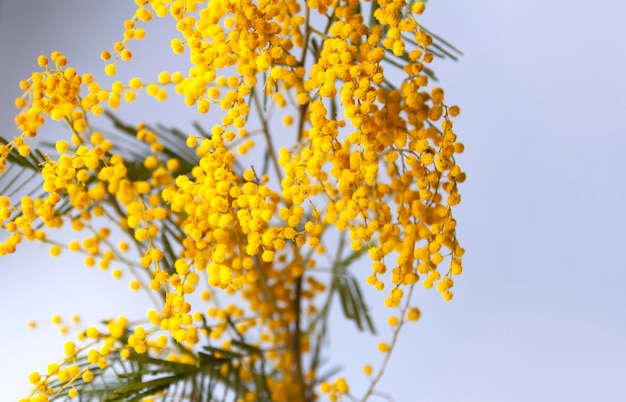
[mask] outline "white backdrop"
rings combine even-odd
[[[433,291],[417,293],[423,316],[419,323],[407,328],[380,389],[395,396],[396,401],[466,402],[475,401],[626,401],[626,298],[624,294],[626,249],[625,168],[626,65],[624,55],[626,2],[608,0],[592,2],[558,0],[525,2],[432,0],[426,12],[423,24],[461,48],[466,55],[459,63],[434,63],[448,99],[463,108],[455,125],[467,151],[459,161],[470,177],[462,187],[463,201],[457,212],[459,237],[467,250],[463,276],[456,281],[454,302],[446,303]],[[109,273],[85,269],[80,259],[51,260],[46,247],[31,243],[14,256],[0,258],[0,303],[4,312],[0,334],[0,388],[3,400],[16,400],[29,392],[28,374],[61,357],[64,339],[52,325],[42,324],[35,332],[26,328],[28,319],[46,323],[54,312],[68,318],[77,312],[87,324],[123,313],[142,318],[147,306],[144,296],[127,291],[127,281],[113,282]],[[0,135],[13,136],[14,99],[19,93],[17,82],[36,68],[37,55],[60,49],[80,71],[102,71],[98,54],[121,37],[123,19],[132,16],[133,2],[26,1],[4,0],[0,6]],[[373,352],[375,340],[351,335],[338,313],[333,322],[332,361],[344,363],[346,374],[356,378]],[[123,116],[184,127],[197,115],[172,100],[161,106],[152,101],[122,108]],[[163,47],[138,44],[133,52],[145,72],[147,59],[169,61],[167,41]],[[132,63],[119,66],[132,76]],[[354,381],[353,388],[363,388],[364,382]],[[161,35],[148,27],[148,36]]]

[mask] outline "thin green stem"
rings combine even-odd
[[[301,331],[300,320],[302,304],[302,275],[296,278],[294,302],[293,304],[295,311],[295,327],[292,338],[292,345],[294,357],[296,365],[296,379],[298,386],[298,392],[302,401],[307,401],[306,394],[306,390],[302,365]]]
[[[303,43],[302,54],[300,62],[300,65],[304,67],[305,66],[306,58],[308,47],[308,42],[309,40],[312,27],[310,25],[310,8],[306,6],[305,17],[305,33]]]
[[[319,364],[322,344],[323,344],[327,330],[329,314],[332,300],[334,294],[337,289],[334,278],[340,265],[340,261],[345,245],[345,232],[342,232],[337,248],[336,256],[332,266],[332,272],[331,285],[325,302],[319,315],[322,322],[321,328],[316,340],[315,349],[311,360],[310,371],[315,373]],[[313,327],[308,330],[313,330]]]
[[[257,109],[263,130],[263,133],[267,143],[268,151],[278,178],[281,182],[283,177],[282,175],[281,168],[279,164],[277,155],[271,136],[270,130],[267,121],[262,112],[262,108],[254,87],[251,91],[251,96]]]
[[[401,311],[401,317],[399,322],[397,326],[394,330],[391,342],[389,351],[387,352],[381,365],[379,371],[372,381],[365,395],[362,399],[362,402],[365,402],[375,391],[375,387],[382,377],[387,366],[390,360],[394,348],[397,343],[401,330],[403,326],[406,322],[406,318],[407,312],[409,308],[413,291],[416,285],[414,284],[410,286],[408,296],[407,294],[406,302],[404,306]]]

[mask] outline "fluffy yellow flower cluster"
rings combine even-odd
[[[349,265],[363,253],[370,256],[372,272],[361,280],[388,294],[384,304],[402,313],[387,320],[394,333],[391,344],[381,343],[378,351],[389,354],[404,322],[418,320],[420,312],[409,304],[415,284],[436,288],[447,301],[453,297],[454,276],[461,274],[463,250],[457,241],[452,210],[461,200],[457,185],[466,179],[454,156],[463,151],[451,122],[460,108],[446,105],[442,88],[428,89],[432,38],[415,20],[424,10],[423,2],[336,0],[263,0],[136,0],[137,12],[125,24],[124,39],[102,54],[106,76],[118,75],[118,61],[132,61],[131,42],[147,36],[141,25],[157,17],[175,19],[177,32],[170,43],[173,54],[186,56],[191,66],[186,73],[164,71],[149,83],[143,76],[103,85],[91,73],[79,74],[58,51],[37,60],[44,70],[19,83],[25,94],[17,99],[19,136],[0,147],[0,167],[4,170],[11,151],[26,158],[32,153],[28,141],[48,119],[66,121],[72,136],[55,144],[58,157],[41,160],[44,197],[24,196],[18,204],[8,197],[0,196],[0,223],[8,235],[0,245],[0,255],[14,252],[22,239],[47,241],[47,228],[57,228],[69,221],[74,230],[92,232],[81,241],[53,245],[49,253],[57,257],[63,248],[86,253],[85,265],[106,268],[114,261],[140,270],[130,288],[142,287],[160,297],[160,310],[148,313],[148,328],[132,325],[124,318],[109,322],[105,329],[89,328],[79,334],[90,346],[66,345],[63,363],[49,366],[47,375],[32,374],[33,400],[46,401],[50,396],[75,395],[116,357],[140,363],[149,356],[192,367],[210,366],[226,379],[232,372],[247,389],[235,392],[240,400],[312,400],[317,394],[316,384],[335,401],[350,390],[345,378],[323,382],[316,376],[331,298],[336,293],[353,304],[360,292],[348,293]],[[172,90],[189,106],[217,121],[207,133],[169,138],[141,123],[123,128],[131,132],[148,153],[133,160],[120,144],[91,127],[90,118],[135,100],[140,91],[163,102]],[[128,242],[115,248],[109,240],[111,229],[126,234],[139,252],[137,259],[127,254]],[[285,136],[272,117],[286,109],[282,123],[292,128],[293,137]],[[196,347],[202,338],[222,346],[212,346],[210,359]],[[258,388],[259,365],[271,366],[262,388]],[[357,303],[344,311],[361,325]],[[187,152],[188,157],[172,152],[172,141]],[[230,300],[224,307],[216,301],[219,295]],[[326,245],[334,243],[340,246],[329,254]],[[330,262],[331,276],[321,267]]]

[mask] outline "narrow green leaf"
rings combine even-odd
[[[464,53],[440,36],[429,30],[423,26],[420,27],[429,34],[435,40],[440,42],[445,46],[449,48],[460,55],[464,55],[462,54]]]
[[[326,371],[322,374],[316,379],[316,383],[319,384],[330,379],[342,370],[342,366],[335,366]]]
[[[353,291],[355,295],[355,299],[358,304],[358,310],[364,317],[367,323],[369,330],[372,334],[376,335],[377,333],[375,326],[374,326],[372,318],[369,312],[369,309],[365,303],[365,300],[361,291],[360,285],[354,276],[352,279],[352,285]]]
[[[121,132],[129,135],[136,138],[137,133],[137,129],[130,125],[124,123],[111,112],[105,109],[104,115],[113,123],[115,128]]]
[[[423,71],[427,76],[435,81],[438,81],[438,79],[435,74],[433,70],[428,67],[424,66],[422,69],[422,73]]]
[[[378,23],[374,16],[375,10],[381,7],[378,3],[379,2],[375,0],[371,2],[370,12],[369,21],[369,28],[373,27]]]
[[[354,319],[354,312],[352,309],[352,305],[349,300],[350,297],[349,290],[346,286],[346,283],[343,277],[336,277],[335,280],[336,286],[340,299],[342,309],[346,318],[350,319]]]
[[[183,372],[188,374],[192,372],[197,372],[197,368],[195,366],[183,363],[169,361],[167,360],[159,359],[142,354],[134,354],[129,357],[129,359],[140,364],[149,364],[171,370],[173,372]]]
[[[176,383],[184,379],[184,376],[178,375],[173,375],[168,377],[164,377],[139,383],[133,383],[122,388],[116,390],[110,395],[105,398],[104,401],[117,401],[132,397],[141,392],[150,389],[150,393],[154,393],[167,388]]]
[[[244,350],[245,351],[249,352],[249,355],[261,355],[263,354],[262,350],[257,347],[254,346],[238,340],[232,340],[231,343],[232,345]]]
[[[354,251],[344,259],[340,262],[339,261],[338,267],[345,269],[350,266],[357,260],[366,253],[368,252],[368,249],[364,247],[359,250]]]
[[[454,60],[454,61],[458,61],[458,57],[449,52],[441,46],[436,43],[434,43],[430,46],[437,49],[446,56]],[[432,52],[433,51],[429,48],[430,51]]]
[[[344,259],[336,264],[334,270],[334,281],[339,297],[342,310],[346,318],[354,321],[359,330],[365,330],[364,320],[370,332],[376,333],[368,308],[365,303],[363,297],[359,284],[355,277],[346,270],[351,266],[362,256],[367,252],[367,248],[363,248],[353,252]]]
[[[221,362],[225,361],[229,361],[233,359],[238,359],[243,356],[241,353],[214,347],[210,346],[204,346],[203,349],[212,353],[211,358],[216,359]],[[218,352],[222,356],[220,357],[213,356]],[[200,354],[206,355],[208,354],[201,352],[197,352]]]
[[[203,127],[198,123],[196,122],[192,122],[192,125],[200,135],[206,138],[212,138],[212,135],[205,131]]]

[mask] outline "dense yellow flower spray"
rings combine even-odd
[[[113,78],[132,57],[133,41],[146,37],[144,26],[156,17],[175,19],[177,31],[170,43],[173,53],[190,61],[188,72],[162,72],[156,78],[134,77],[128,81],[96,82],[92,74],[77,72],[59,51],[37,59],[41,69],[19,84],[24,94],[16,100],[19,135],[0,146],[0,169],[4,171],[8,164],[32,162],[42,174],[42,196],[0,197],[0,221],[3,232],[0,255],[15,252],[23,240],[49,242],[52,257],[66,250],[84,253],[86,266],[124,264],[134,276],[130,289],[146,289],[159,307],[149,312],[144,326],[120,316],[101,327],[87,327],[64,346],[65,358],[28,377],[35,389],[26,400],[42,401],[67,396],[111,400],[169,398],[204,401],[225,393],[233,400],[310,401],[321,398],[366,400],[373,394],[404,323],[418,320],[421,312],[410,302],[415,286],[436,287],[446,301],[453,298],[454,277],[461,274],[463,250],[457,241],[452,210],[461,200],[457,185],[466,179],[454,156],[464,150],[452,128],[460,107],[446,105],[441,87],[428,90],[433,37],[415,19],[425,10],[424,2],[336,0],[136,0],[137,11],[124,25],[123,40],[101,54],[107,75]],[[358,286],[366,283],[386,293],[385,306],[395,313],[387,320],[394,336],[377,347],[386,356],[381,367],[364,367],[372,385],[362,397],[351,394],[346,378],[321,378],[318,370],[332,297],[339,296],[345,314],[362,328],[374,328]],[[142,91],[159,101],[181,101],[216,122],[207,131],[181,136],[173,132],[160,133],[142,122],[130,127],[111,116],[119,129],[130,132],[147,153],[130,155],[118,140],[94,129],[90,119],[134,101]],[[47,120],[66,122],[72,137],[56,142],[54,157],[32,151],[30,141]],[[84,237],[65,244],[48,239],[49,230],[69,224]],[[351,269],[356,260],[367,253],[372,268],[368,275],[358,276]],[[124,234],[128,239],[114,245],[112,237]],[[115,377],[121,368],[131,373]]]

